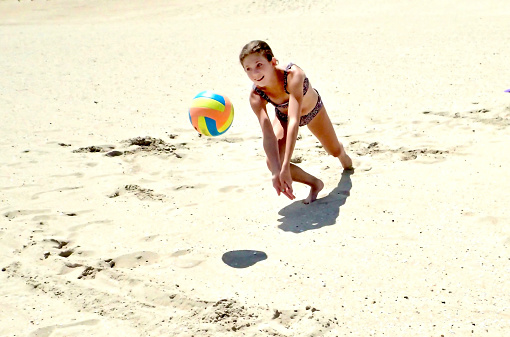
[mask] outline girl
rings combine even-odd
[[[292,200],[295,198],[292,187],[292,182],[296,181],[310,186],[310,194],[303,202],[307,204],[315,201],[324,184],[321,180],[309,174],[290,162],[298,134],[298,127],[307,125],[309,129],[317,138],[329,154],[339,159],[344,169],[352,169],[352,160],[346,153],[342,144],[338,139],[319,94],[317,90],[313,89],[308,79],[302,69],[291,63],[284,68],[278,65],[278,61],[274,56],[268,44],[263,41],[257,40],[244,45],[239,57],[242,66],[250,79],[254,84],[250,94],[250,104],[260,123],[263,135],[263,145],[267,158],[267,164],[272,174],[272,183],[278,194],[282,193]],[[271,124],[266,108],[268,102],[275,106],[275,117]]]

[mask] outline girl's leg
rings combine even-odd
[[[293,181],[299,182],[310,186],[310,192],[307,198],[303,200],[303,203],[308,204],[316,200],[319,193],[324,187],[324,183],[319,179],[304,171],[298,166],[291,163],[290,166],[290,170]]]
[[[310,186],[310,194],[303,202],[307,204],[316,200],[317,196],[324,186],[323,182],[321,180],[306,172],[296,165],[291,163],[290,168],[291,176],[293,181],[305,184]],[[284,157],[286,144],[286,138],[287,134],[286,129],[286,125],[282,125],[282,121],[281,123],[276,117],[273,123],[273,129],[278,141],[279,152],[280,158],[280,162],[282,162]],[[269,167],[269,162],[267,162],[267,163]]]
[[[342,143],[338,139],[325,107],[322,107],[322,109],[308,125],[309,130],[314,134],[329,154],[339,159],[344,169],[352,169],[352,160],[347,154]]]

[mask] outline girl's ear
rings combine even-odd
[[[274,56],[271,61],[272,65],[274,66],[278,65],[279,62],[278,61]]]

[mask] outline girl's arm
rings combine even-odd
[[[278,195],[283,192],[288,198],[293,199],[293,196],[288,194],[282,187],[280,181],[281,166],[278,147],[278,142],[276,137],[270,120],[267,113],[266,107],[266,103],[258,94],[257,96],[253,91],[250,96],[250,104],[259,121],[263,135],[263,147],[269,162],[269,167],[272,174],[272,180],[273,186],[276,190]]]
[[[258,119],[262,130],[263,138],[263,147],[269,161],[270,169],[273,174],[279,174],[281,167],[278,148],[278,144],[277,139],[274,133],[272,125],[267,113],[266,107],[266,103],[261,99],[261,97],[252,92],[250,96],[250,104],[254,112]]]
[[[283,187],[291,194],[293,193],[292,186],[292,180],[290,172],[290,163],[298,134],[299,123],[300,121],[301,106],[303,98],[303,84],[305,77],[304,72],[299,68],[296,69],[288,74],[288,80],[287,89],[290,94],[289,101],[288,116],[287,133],[285,155],[283,159],[282,167],[280,175],[280,179]]]

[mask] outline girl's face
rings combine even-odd
[[[268,84],[272,77],[274,76],[276,63],[276,59],[273,57],[271,61],[268,61],[264,55],[258,54],[251,54],[246,57],[243,61],[243,66],[245,71],[252,82],[256,85],[262,87]]]

